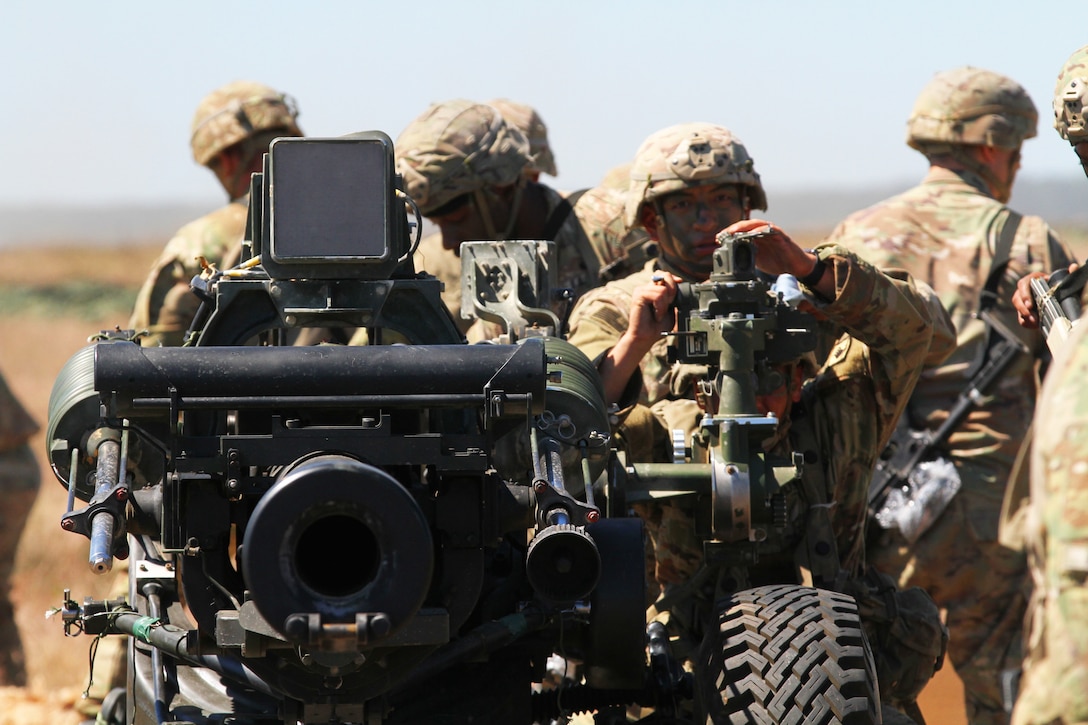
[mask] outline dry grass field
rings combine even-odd
[[[62,725],[80,722],[80,695],[87,682],[89,637],[65,639],[60,621],[46,618],[45,612],[61,603],[64,588],[70,588],[75,598],[106,596],[112,587],[112,578],[92,575],[87,565],[87,540],[61,532],[59,520],[66,507],[66,492],[45,463],[45,430],[48,402],[53,380],[68,358],[85,344],[89,334],[126,323],[135,292],[159,250],[159,245],[107,249],[25,248],[0,253],[0,368],[14,391],[43,427],[31,443],[42,464],[42,487],[19,546],[12,594],[26,653],[28,688],[0,688],[0,723],[36,723]]]
[[[44,617],[46,611],[61,604],[63,589],[70,588],[77,601],[86,596],[105,597],[114,583],[108,577],[96,577],[87,570],[87,539],[63,533],[58,522],[66,504],[66,493],[44,461],[44,435],[48,401],[54,378],[65,362],[97,331],[125,325],[137,289],[160,248],[156,242],[145,246],[117,248],[22,248],[0,252],[0,367],[12,387],[44,428],[31,443],[42,462],[42,488],[24,534],[18,554],[13,590],[18,622],[27,652],[28,688],[0,688],[0,725],[33,723],[74,725],[83,718],[78,712],[80,693],[87,683],[89,637],[65,639],[59,620]],[[960,683],[947,665],[922,696],[922,708],[930,724],[954,725],[965,722]],[[1082,260],[1088,249],[1088,236],[1068,234]],[[815,237],[800,242],[811,245]]]

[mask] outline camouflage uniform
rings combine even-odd
[[[154,264],[138,294],[136,303],[129,325],[134,330],[148,330],[150,335],[142,339],[144,345],[180,346],[200,304],[200,300],[190,289],[189,282],[202,271],[199,256],[221,269],[231,266],[228,257],[237,259],[246,224],[247,204],[245,199],[240,199],[183,226],[167,244]]]
[[[1026,530],[1030,568],[1034,586],[1025,639],[1026,656],[1020,694],[1013,715],[1013,725],[1028,725],[1088,723],[1088,507],[1088,427],[1084,418],[1088,407],[1088,325],[1077,325],[1047,374],[1036,412],[1031,468],[1031,497]],[[1055,127],[1071,145],[1088,142],[1084,111],[1088,98],[1088,45],[1072,54],[1059,75],[1054,95]]]
[[[142,340],[145,345],[180,346],[201,302],[190,290],[189,283],[202,269],[198,256],[220,269],[231,267],[239,260],[247,213],[248,197],[240,196],[222,208],[182,227],[168,243],[152,267],[139,293],[129,326],[137,331],[148,330],[150,334]],[[238,173],[248,179],[249,158],[265,149],[270,135],[299,136],[301,132],[296,123],[297,110],[292,99],[258,83],[240,81],[228,84],[212,92],[201,101],[193,118],[191,144],[195,162],[213,168],[222,151],[237,146],[243,150],[243,160]],[[221,179],[225,189],[233,181]]]
[[[579,194],[574,210],[587,234],[594,249],[605,250],[601,258],[612,260],[602,267],[598,277],[604,282],[623,278],[641,269],[647,260],[656,255],[656,248],[642,227],[629,228],[624,221],[624,201],[626,189],[613,188],[603,183],[598,186],[585,190]]]
[[[947,507],[913,544],[896,529],[881,530],[869,547],[868,558],[878,568],[898,578],[900,586],[922,586],[947,613],[950,660],[964,684],[968,720],[972,723],[1005,723],[1008,718],[1002,680],[1004,671],[1015,671],[1021,657],[1020,636],[1028,586],[1024,554],[997,541],[1004,487],[1029,426],[1035,398],[1035,362],[1046,350],[1040,334],[1019,328],[1010,300],[1018,279],[1025,274],[1068,264],[1069,255],[1042,218],[1021,217],[993,197],[985,179],[973,170],[953,171],[935,164],[919,186],[847,217],[832,233],[826,242],[843,245],[879,267],[904,269],[934,289],[957,326],[957,350],[942,366],[926,371],[911,399],[906,418],[913,429],[937,430],[968,383],[986,340],[987,326],[977,317],[981,293],[995,264],[995,252],[1002,240],[1012,248],[996,289],[997,304],[990,311],[1005,327],[1016,332],[1032,354],[1018,356],[943,446],[943,453],[955,466],[962,484]],[[920,97],[908,132],[909,144],[932,155],[930,144],[981,143],[1015,149],[1035,132],[1034,108],[1022,89],[1006,78],[974,69],[962,69],[939,75]],[[988,114],[996,107],[1014,109],[990,129],[967,130],[967,138],[949,135],[935,118],[962,106],[955,93],[973,92],[970,104],[982,105],[981,95],[991,92]],[[986,122],[972,117],[960,121],[965,127]]]
[[[0,375],[0,686],[25,686],[26,677],[22,643],[14,617],[14,611],[8,593],[19,539],[38,491],[40,479],[39,465],[28,444],[29,439],[38,431],[38,426],[14,396],[4,379]]]
[[[925,363],[943,361],[955,342],[950,320],[927,288],[880,272],[840,246],[823,246],[816,252],[835,282],[834,299],[816,304],[828,321],[821,349],[828,355],[804,384],[802,401],[781,424],[774,440],[767,443],[777,454],[795,450],[815,453],[819,457],[805,468],[805,484],[797,486],[799,506],[791,509],[797,538],[784,549],[790,576],[797,576],[791,552],[817,510],[828,512],[841,568],[854,578],[846,586],[867,602],[874,591],[862,577],[865,567],[863,544],[868,480],[877,457],[889,438]],[[674,191],[702,185],[735,184],[743,186],[753,207],[764,208],[767,200],[746,151],[725,128],[696,124],[671,129],[647,140],[642,149],[652,162],[633,165],[626,214],[631,225],[641,216],[641,205]],[[669,364],[666,340],[658,340],[640,362],[641,376],[634,374],[619,403],[617,431],[633,460],[671,461],[670,430],[693,431],[702,413],[691,384],[706,368]],[[635,289],[650,282],[655,271],[670,268],[667,260],[652,260],[640,272],[584,294],[572,313],[569,340],[598,364],[624,335]],[[704,560],[701,541],[696,537],[691,516],[676,504],[654,504],[639,507],[651,537],[653,577],[667,595],[691,581]],[[913,635],[919,655],[889,677],[880,676],[886,702],[910,703],[933,672],[941,647],[941,626],[931,602],[917,589],[914,593],[931,609],[917,621],[933,636]],[[670,603],[670,625],[689,646],[699,640],[698,625]],[[882,601],[862,618],[872,642],[889,643],[873,613],[887,613]],[[810,490],[833,506],[804,506]],[[672,171],[655,167],[654,155],[664,159]],[[889,582],[877,586],[885,598],[893,588]],[[805,555],[797,553],[803,568]]]

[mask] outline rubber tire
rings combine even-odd
[[[867,725],[881,722],[881,708],[873,654],[863,634],[855,600],[848,595],[797,585],[773,585],[742,591],[718,604],[718,631],[709,630],[704,638],[696,662],[696,702],[707,723],[812,723]]]

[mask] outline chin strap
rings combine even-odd
[[[485,189],[481,188],[474,190],[473,198],[489,239],[493,241],[501,241],[510,239],[513,234],[524,192],[525,182],[523,178],[516,182],[514,196],[510,206],[510,214],[506,228],[500,235],[497,231],[487,202]]]
[[[658,199],[653,199],[652,202],[654,210],[657,233],[657,238],[659,253],[657,259],[658,266],[665,271],[675,274],[688,280],[702,281],[707,275],[700,276],[698,272],[693,272],[689,269],[677,264],[666,254],[665,250],[677,250],[677,245],[669,231],[663,209]]]

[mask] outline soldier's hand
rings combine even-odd
[[[635,288],[629,313],[627,335],[648,351],[649,347],[660,338],[661,334],[672,331],[676,325],[675,310],[673,306],[677,292],[677,286],[681,279],[667,272],[656,272],[652,283]]]
[[[1040,322],[1037,308],[1030,290],[1030,281],[1035,278],[1048,277],[1049,273],[1041,272],[1036,272],[1026,275],[1018,280],[1016,288],[1011,300],[1018,317],[1019,324],[1026,329],[1038,329]],[[1072,273],[1078,269],[1080,265],[1075,262],[1069,265],[1068,272]]]
[[[662,272],[654,275],[654,281],[650,284],[637,287],[633,292],[632,302],[628,312],[628,328],[613,347],[604,356],[598,367],[604,389],[606,403],[610,404],[619,402],[632,376],[637,373],[641,361],[662,334],[673,330],[676,325],[676,313],[673,305],[677,292],[677,284],[682,280],[668,273]]]
[[[1044,272],[1035,272],[1027,275],[1018,280],[1016,288],[1011,301],[1017,313],[1019,325],[1028,329],[1037,329],[1039,325],[1036,306],[1030,290],[1030,279],[1049,276]]]
[[[735,223],[726,228],[723,232],[731,234],[766,230],[766,233],[751,237],[751,241],[756,250],[755,262],[758,269],[770,275],[791,274],[798,278],[803,277],[813,270],[815,263],[815,256],[808,253],[800,247],[779,227],[767,221],[758,219],[747,219]]]
[[[756,250],[755,257],[756,267],[765,273],[772,275],[789,274],[800,280],[814,272],[819,267],[819,258],[815,254],[800,247],[779,227],[767,221],[756,219],[738,221],[726,228],[724,233],[735,234],[753,231],[766,231],[750,238]],[[826,274],[806,286],[831,300],[835,295],[833,275]]]

